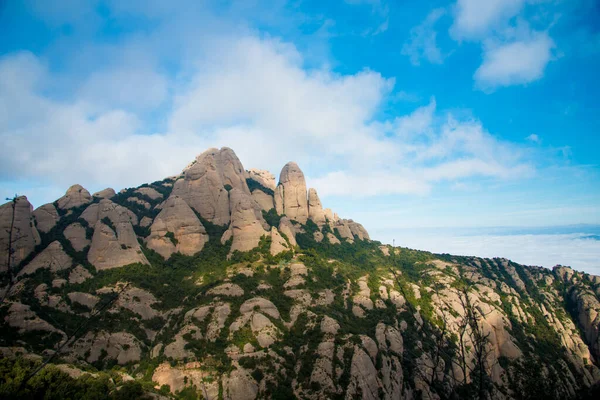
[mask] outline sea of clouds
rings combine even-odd
[[[596,275],[600,275],[600,226],[579,226],[535,228],[494,228],[458,229],[444,228],[438,229],[428,228],[402,229],[391,232],[374,232],[373,238],[379,236],[383,242],[392,243],[395,239],[395,245],[438,253],[448,253],[458,255],[469,255],[483,257],[504,257],[525,265],[535,265],[550,268],[558,264],[567,266]]]

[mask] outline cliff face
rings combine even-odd
[[[231,149],[209,149],[178,176],[116,193],[109,188],[92,196],[77,184],[63,197],[34,211],[24,197],[0,207],[0,271],[2,279],[0,313],[0,355],[9,356],[21,353],[44,356],[66,342],[54,362],[71,365],[70,372],[93,366],[101,370],[120,365],[120,373],[163,389],[162,395],[186,390],[208,399],[303,398],[429,399],[448,398],[579,398],[600,381],[600,279],[565,267],[548,269],[519,265],[508,260],[440,255],[387,246],[371,240],[363,225],[324,209],[315,189],[308,190],[302,170],[293,162],[283,168],[278,186],[268,171],[245,170]],[[8,258],[10,224],[23,239],[13,245],[15,257]]]

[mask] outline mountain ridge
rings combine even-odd
[[[283,166],[278,184],[268,171],[245,169],[231,148],[211,148],[199,155],[179,175],[117,192],[109,188],[92,195],[80,185],[72,185],[60,199],[33,209],[24,196],[0,207],[1,339],[0,348],[8,363],[17,353],[39,359],[54,354],[62,369],[77,375],[92,367],[99,375],[111,369],[118,372],[106,386],[113,394],[125,389],[124,378],[140,385],[144,396],[166,396],[243,399],[264,398],[531,398],[542,393],[551,398],[577,398],[585,395],[600,381],[599,356],[600,278],[560,266],[551,270],[520,265],[505,259],[489,259],[422,252],[373,242],[362,225],[323,208],[316,190],[308,187],[299,165],[291,162]]]

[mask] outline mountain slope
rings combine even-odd
[[[277,186],[270,172],[245,169],[230,148],[206,150],[178,176],[116,193],[110,188],[92,195],[79,185],[72,186],[61,199],[33,210],[24,196],[0,207],[1,335],[0,392],[5,397],[52,391],[52,381],[93,394],[88,385],[105,388],[96,399],[128,392],[157,397],[254,399],[259,398],[578,398],[589,394],[599,380],[600,278],[561,267],[547,269],[520,265],[507,260],[441,255],[388,246],[372,241],[363,226],[323,208],[315,189],[308,189],[301,169],[293,162],[284,166]],[[49,378],[40,383],[39,374],[14,376],[16,370],[31,371],[38,361],[50,358],[62,369],[44,369]]]

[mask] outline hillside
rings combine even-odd
[[[600,376],[600,278],[557,265],[553,270],[521,265],[505,259],[487,259],[430,253],[385,245],[371,239],[362,225],[323,207],[315,189],[308,189],[301,169],[292,161],[283,167],[278,183],[270,172],[245,169],[231,148],[204,151],[180,175],[116,193],[110,188],[92,195],[80,185],[71,186],[62,198],[33,210],[26,197],[18,197],[0,207],[0,355],[0,398],[131,398],[284,399],[293,398],[436,399],[440,398],[551,399],[583,398],[597,393]],[[32,374],[45,360],[50,362],[38,373]]]

